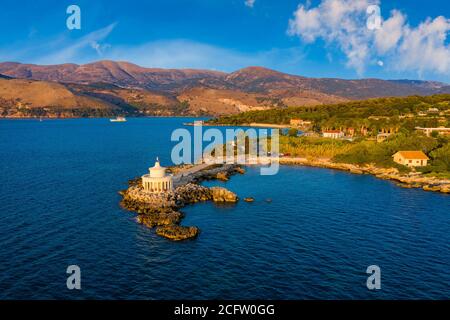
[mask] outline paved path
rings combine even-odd
[[[190,168],[182,170],[183,171],[178,172],[178,174],[173,176],[173,179],[175,183],[180,182],[181,179],[197,172],[205,169],[211,166],[212,166],[212,164],[204,163],[200,164],[197,164]]]

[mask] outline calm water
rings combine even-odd
[[[124,188],[128,179],[145,173],[158,154],[165,165],[169,163],[171,146],[170,137],[171,131],[189,119],[156,119],[131,119],[126,123],[111,123],[106,119],[57,120],[40,122],[32,120],[0,120],[0,299],[116,299],[217,299],[221,298],[304,299],[367,299],[450,298],[450,196],[400,188],[389,182],[325,169],[298,167],[282,167],[277,176],[260,176],[258,168],[248,168],[246,175],[233,177],[228,183],[213,182],[237,192],[240,197],[251,196],[257,200],[253,203],[240,202],[235,206],[218,206],[206,203],[185,208],[186,217],[182,224],[199,226],[202,231],[197,240],[174,243],[157,236],[150,230],[135,223],[133,214],[120,209],[117,191]],[[382,290],[375,292],[367,290],[365,269],[372,264],[380,265],[382,274]],[[82,274],[82,291],[66,290],[66,267],[71,264],[80,265]]]

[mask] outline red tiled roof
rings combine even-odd
[[[408,159],[414,159],[425,160],[429,160],[429,158],[421,151],[399,151],[396,153],[400,154],[403,158]]]

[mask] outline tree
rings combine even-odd
[[[288,132],[288,136],[293,137],[297,136],[298,132],[298,130],[294,128],[290,128]]]

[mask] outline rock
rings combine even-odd
[[[445,193],[450,193],[450,184],[443,184],[445,185],[441,185],[440,192]]]
[[[441,186],[437,185],[424,185],[423,188],[423,190],[428,191],[441,191]]]
[[[254,202],[254,198],[252,197],[247,197],[243,199],[245,200],[243,201],[250,202]]]
[[[224,188],[220,187],[213,187],[209,189],[211,190],[212,200],[215,202],[231,202],[233,203],[238,201],[238,198],[236,194]]]
[[[227,181],[229,180],[228,176],[226,172],[218,172],[216,175],[216,179],[220,180],[221,181]]]
[[[396,183],[397,186],[404,188],[413,188],[414,186],[410,184],[404,183]]]
[[[142,214],[137,216],[136,220],[137,222],[146,226],[150,228],[157,226],[163,226],[167,225],[178,224],[183,216],[180,212],[171,211],[169,212],[154,213],[146,214]]]
[[[159,227],[156,230],[156,234],[174,241],[178,241],[187,239],[194,238],[199,234],[199,230],[198,228],[194,226],[188,227],[176,225],[169,225],[165,226]]]
[[[226,202],[231,203],[237,202],[238,198],[236,194],[224,188],[216,187],[209,188],[192,182],[198,182],[209,179],[216,179],[227,181],[229,177],[237,172],[244,174],[245,170],[233,164],[227,164],[223,165],[214,165],[207,168],[182,177],[177,180],[175,186],[179,186],[170,192],[157,194],[145,191],[142,187],[141,177],[129,180],[129,188],[118,192],[123,197],[120,203],[123,208],[138,213],[135,221],[150,228],[157,227],[156,232],[157,234],[173,240],[181,240],[195,237],[199,232],[198,227],[186,227],[178,226],[184,215],[177,211],[186,205],[204,201]],[[175,173],[180,172],[179,167],[172,167],[170,172]],[[183,169],[188,169],[193,166],[188,166]]]
[[[238,166],[238,167],[235,168],[235,172],[239,173],[240,174],[244,174],[245,173],[245,169],[243,169],[243,168]]]
[[[182,206],[192,203],[211,200],[212,198],[211,192],[209,188],[195,184],[191,183],[178,187],[175,191],[175,198],[177,202]]]

